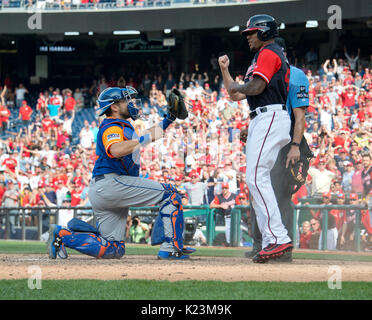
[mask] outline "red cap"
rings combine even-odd
[[[337,198],[341,198],[344,199],[345,198],[345,194],[341,192],[337,194]]]
[[[353,167],[353,163],[349,161],[350,162],[347,162],[346,166],[348,166]]]
[[[238,197],[240,198],[238,199],[244,198],[242,199],[247,199],[247,197],[245,193],[239,193]]]
[[[358,195],[355,193],[351,193],[349,197],[349,199],[358,200]]]
[[[329,192],[323,192],[322,196],[324,197],[322,198],[331,198],[331,193]]]
[[[339,150],[339,153],[347,153],[346,149],[344,148],[343,148]]]
[[[222,188],[229,188],[229,184],[227,182],[223,182],[225,183],[222,183]]]

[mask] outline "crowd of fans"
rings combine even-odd
[[[140,119],[133,123],[140,132],[156,124],[166,112],[167,96],[173,87],[177,87],[185,96],[190,109],[189,117],[183,121],[178,120],[167,129],[164,138],[141,149],[140,175],[164,183],[174,183],[182,195],[184,205],[211,205],[226,217],[235,204],[249,205],[249,192],[245,183],[245,146],[240,140],[240,131],[249,125],[249,107],[246,100],[235,102],[230,99],[218,74],[205,72],[183,73],[177,76],[170,72],[169,74],[145,74],[141,80],[120,78],[107,80],[103,77],[82,90],[50,88],[40,93],[35,105],[29,106],[26,99],[29,90],[21,83],[14,87],[9,79],[3,82],[1,93],[2,102],[0,110],[3,138],[0,142],[0,200],[3,207],[18,205],[30,208],[26,223],[34,226],[36,215],[32,214],[32,207],[46,205],[90,206],[87,192],[95,158],[95,145],[100,119],[91,123],[86,120],[78,138],[79,144],[73,144],[72,125],[76,112],[88,105],[94,104],[98,93],[107,87],[131,85],[138,89],[143,99],[143,113],[146,120]],[[305,136],[314,155],[305,185],[294,195],[293,200],[295,204],[308,202],[312,199],[338,204],[368,204],[372,191],[372,165],[371,158],[372,136],[372,61],[364,65],[358,62],[359,56],[349,56],[345,47],[345,59],[326,61],[317,69],[313,64],[314,53],[310,50],[305,57],[307,64],[303,69],[309,79],[310,85]],[[355,210],[331,210],[328,219],[328,249],[349,248],[354,238]],[[320,248],[322,214],[311,209],[309,218],[300,225],[299,248]],[[361,219],[365,247],[371,246],[372,216],[367,210],[362,210]],[[11,111],[17,114],[23,125],[17,133],[9,135],[7,129]],[[139,237],[132,229],[142,227],[143,223],[129,220],[127,234],[134,241],[144,238],[151,226],[142,229],[143,237]],[[224,193],[223,189],[229,189],[226,197],[234,200],[224,204],[219,196]],[[235,80],[243,82],[243,76],[237,75]]]
[[[88,8],[114,8],[135,7],[168,6],[174,3],[204,4],[227,3],[242,3],[247,2],[268,1],[266,0],[27,0],[23,1],[19,0],[2,0],[0,3],[0,7],[21,7],[25,5],[30,8],[43,9],[63,9],[67,10],[71,9]]]

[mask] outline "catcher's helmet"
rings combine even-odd
[[[139,108],[141,105],[140,99],[135,99],[138,93],[137,90],[129,86],[124,87],[126,88],[112,87],[107,88],[101,92],[98,98],[98,106],[97,110],[98,116],[102,116],[108,109],[111,105],[121,100],[125,100],[128,104],[128,110],[132,119],[135,120],[140,117],[140,110]]]
[[[242,31],[242,35],[246,35],[249,32],[254,31],[258,31],[257,36],[259,40],[263,41],[267,41],[277,36],[278,36],[278,29],[277,24],[274,18],[271,16],[263,14],[258,14],[260,15],[255,15],[250,18],[247,22],[246,29]]]

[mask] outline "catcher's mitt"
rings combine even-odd
[[[284,179],[283,183],[287,185],[291,194],[296,193],[303,184],[304,186],[308,173],[310,159],[314,156],[309,148],[305,138],[302,138],[300,145],[300,159],[294,164],[290,163],[288,167],[289,168],[285,168],[286,156],[289,150],[289,145],[283,148],[283,154],[282,161],[282,165],[285,171]]]
[[[182,120],[186,119],[188,117],[188,113],[187,108],[185,104],[184,99],[181,93],[178,89],[174,88],[173,88],[170,93],[167,100],[168,104],[168,112],[175,117]]]

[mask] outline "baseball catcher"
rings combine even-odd
[[[128,86],[124,88],[112,87],[103,90],[98,98],[98,116],[106,116],[100,125],[97,140],[96,153],[97,157],[93,171],[88,195],[95,215],[97,219],[97,229],[78,219],[72,219],[66,228],[56,225],[51,226],[49,232],[48,249],[50,258],[67,258],[66,247],[74,249],[84,254],[99,258],[121,258],[125,253],[125,234],[126,222],[129,208],[156,205],[160,207],[152,232],[152,245],[160,245],[158,259],[187,259],[194,249],[183,247],[183,234],[184,224],[181,198],[174,186],[139,177],[140,161],[139,148],[148,144],[162,137],[165,130],[176,118],[185,119],[187,115],[187,110],[183,102],[183,98],[176,92],[172,92],[169,102],[169,110],[165,118],[158,124],[141,134],[136,132],[130,120],[135,120],[142,117],[141,101],[137,98],[137,91],[132,87]]]

